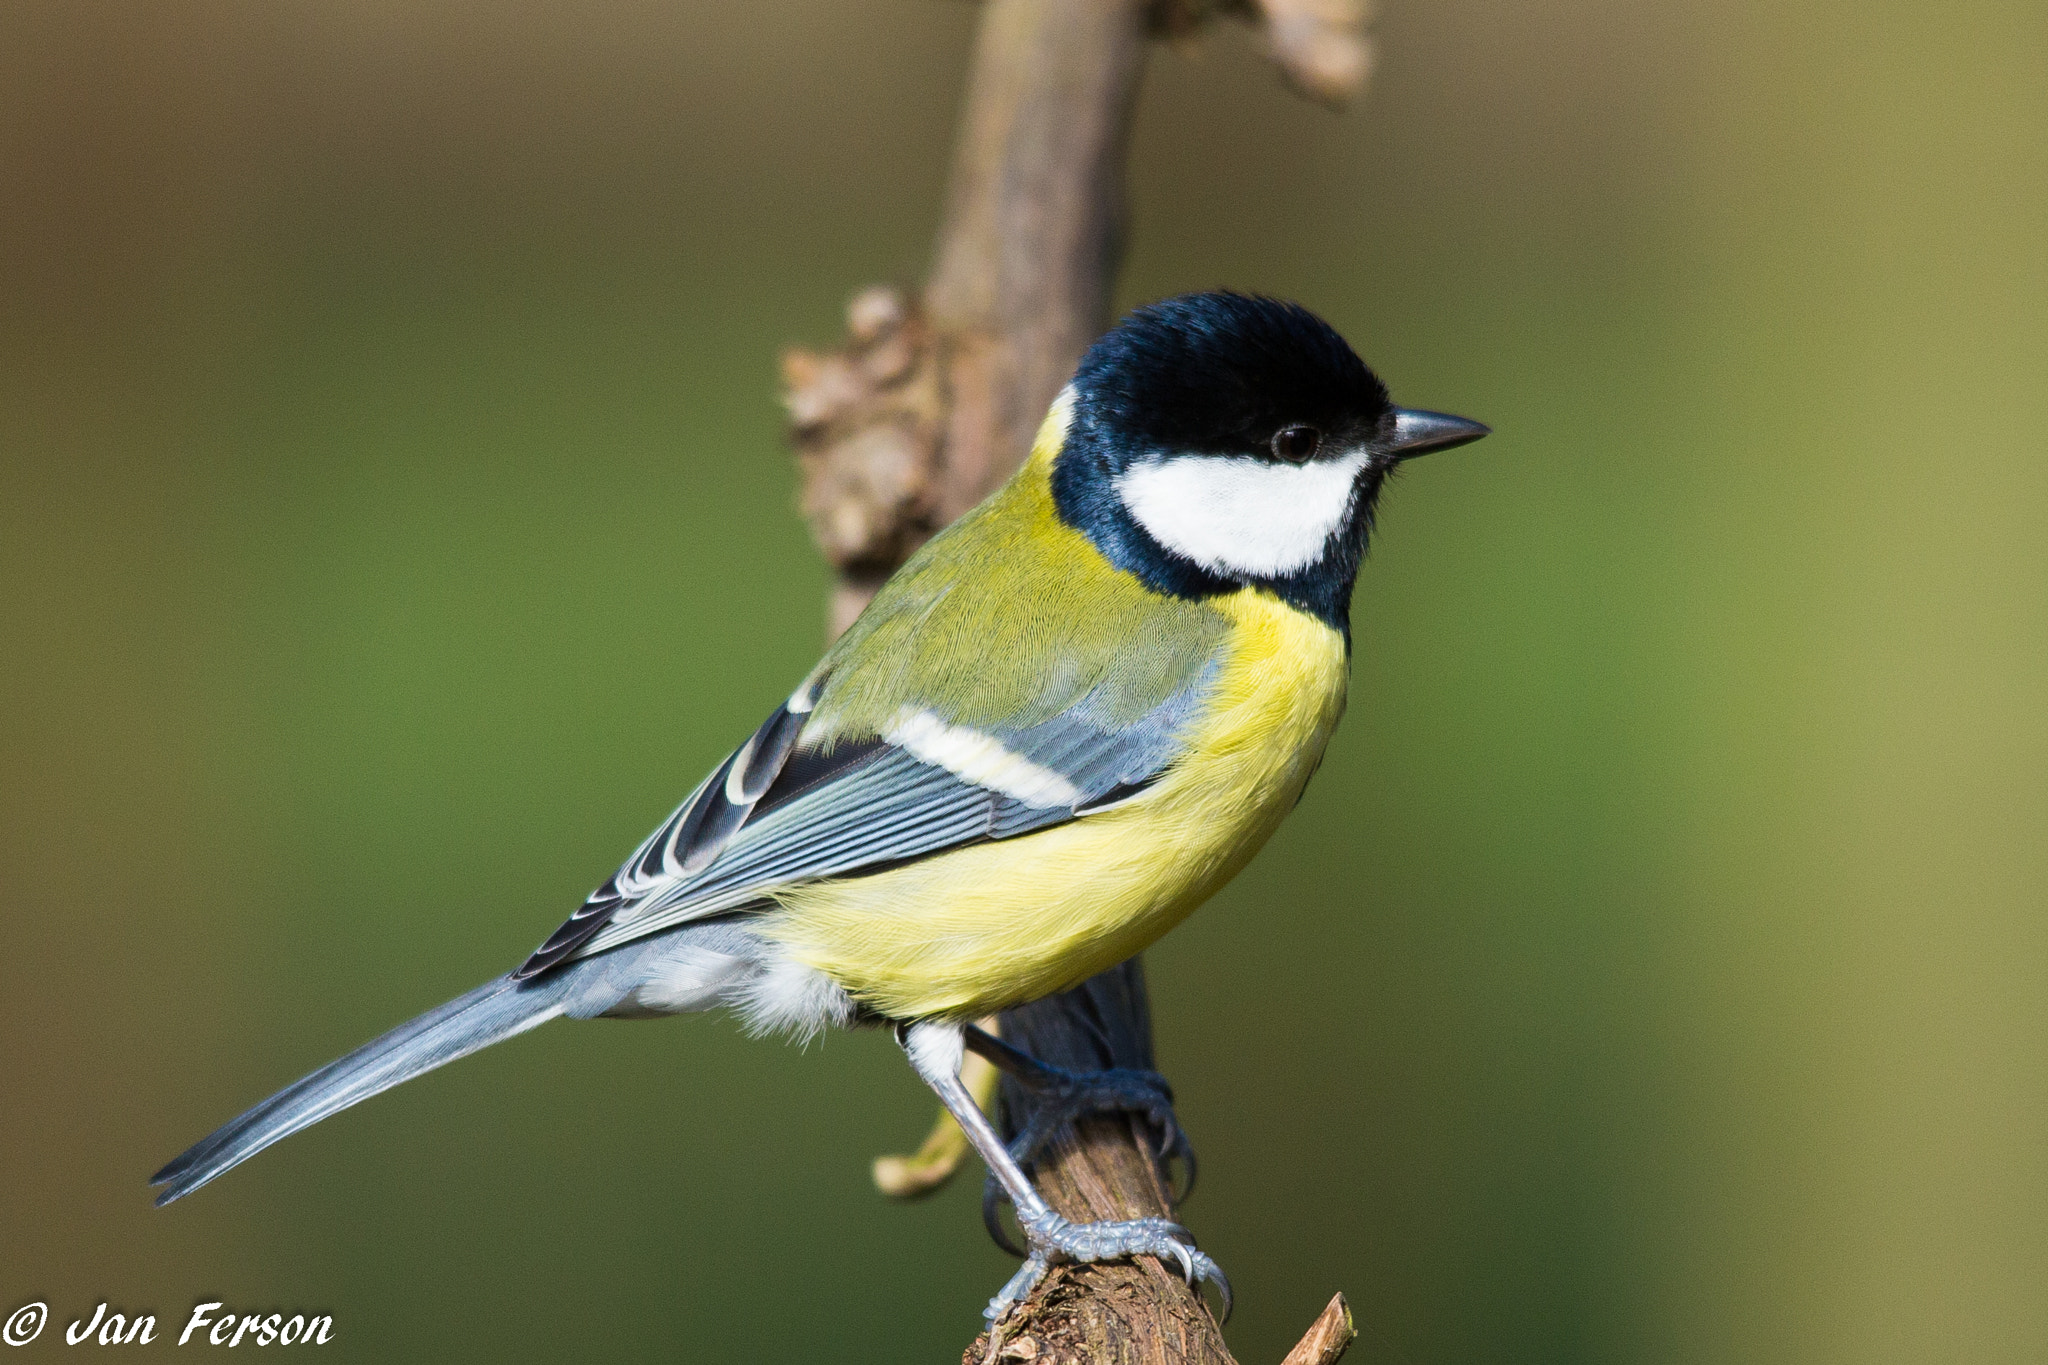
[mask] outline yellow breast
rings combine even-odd
[[[1213,603],[1235,623],[1228,657],[1186,755],[1141,797],[1093,816],[1014,839],[975,845],[876,875],[815,883],[778,892],[779,909],[760,921],[761,930],[889,1018],[977,1017],[1065,989],[1147,947],[1217,890],[1253,856],[1296,803],[1344,709],[1348,667],[1344,640],[1334,629],[1262,592],[1250,588]]]

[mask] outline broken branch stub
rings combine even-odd
[[[825,354],[793,347],[782,355],[784,402],[802,475],[799,505],[821,550],[840,577],[830,609],[829,631],[839,634],[885,579],[943,523],[941,450],[946,411],[933,332],[916,308],[895,289],[876,286],[857,295],[848,305],[848,343]]]

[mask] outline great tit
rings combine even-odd
[[[1299,800],[1346,705],[1352,590],[1384,480],[1402,459],[1479,439],[1489,428],[1457,416],[1392,407],[1384,386],[1337,332],[1302,306],[1218,291],[1143,306],[1091,347],[1045,419],[1026,463],[1007,484],[916,552],[794,691],[524,964],[305,1077],[205,1138],[154,1174],[161,1205],[186,1195],[283,1137],[425,1071],[558,1017],[646,1017],[730,1006],[754,1032],[807,1036],[829,1026],[887,1024],[1013,1200],[1029,1245],[1026,1265],[989,1307],[998,1316],[1053,1262],[1152,1253],[1221,1280],[1178,1225],[1155,1219],[1074,1225],[1045,1204],[958,1079],[965,1047],[1014,1066],[1021,1060],[969,1021],[1066,989],[1146,948],[1240,870]]]

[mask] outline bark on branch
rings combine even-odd
[[[1364,0],[985,0],[931,275],[917,298],[883,286],[858,294],[849,306],[847,344],[831,354],[792,349],[782,358],[785,399],[804,480],[799,503],[836,574],[827,625],[837,635],[921,541],[997,487],[1018,465],[1049,402],[1104,326],[1122,246],[1125,154],[1150,36],[1186,40],[1215,13],[1233,13],[1262,24],[1272,57],[1297,91],[1336,104],[1361,90],[1369,67]],[[968,1350],[968,1360],[1232,1364],[1213,1316],[1176,1273],[1151,1260],[1057,1269],[1034,1296]],[[1135,961],[1002,1018],[1002,1034],[1046,1062],[1071,1067],[1152,1067],[1149,1017],[1141,971]],[[1173,1199],[1140,1124],[1095,1118],[1062,1135],[1034,1178],[1054,1207],[1075,1220],[1170,1215]],[[965,1150],[942,1126],[916,1157],[878,1161],[877,1180],[890,1194],[913,1195],[945,1180]],[[1338,1297],[1287,1363],[1330,1365],[1349,1340],[1349,1316]],[[1004,1097],[1009,1118],[1020,1121],[1030,1096],[1009,1086]]]

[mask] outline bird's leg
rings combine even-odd
[[[1012,1200],[1029,1247],[1022,1267],[990,1302],[983,1316],[993,1324],[1032,1290],[1052,1264],[1062,1261],[1092,1262],[1146,1254],[1177,1263],[1191,1285],[1199,1279],[1216,1282],[1227,1309],[1231,1298],[1228,1283],[1213,1260],[1194,1248],[1192,1237],[1179,1225],[1161,1217],[1076,1224],[1055,1212],[1028,1180],[958,1077],[965,1046],[961,1024],[926,1021],[898,1026],[897,1035],[916,1073],[935,1091]]]
[[[1186,1186],[1171,1195],[1176,1205],[1191,1195],[1197,1175],[1196,1155],[1173,1109],[1173,1093],[1165,1077],[1157,1071],[1126,1068],[1075,1071],[1049,1065],[978,1026],[967,1025],[963,1037],[964,1045],[1032,1091],[1036,1104],[1007,1147],[1012,1158],[1028,1173],[1040,1149],[1067,1123],[1099,1113],[1132,1113],[1144,1116],[1155,1130],[1155,1150],[1163,1168],[1177,1156],[1185,1164]]]

